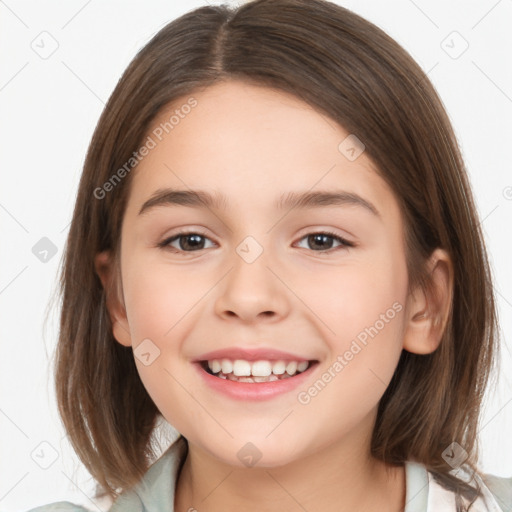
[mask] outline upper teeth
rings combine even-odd
[[[216,359],[208,361],[208,366],[213,373],[218,373],[222,371],[223,375],[232,373],[236,376],[247,376],[264,377],[269,376],[273,373],[275,375],[281,375],[286,372],[290,376],[296,373],[305,371],[309,365],[309,361],[303,361],[299,362],[295,361],[286,362],[282,360],[273,362],[265,360],[260,360],[252,362],[244,360],[235,360],[223,359],[221,360]]]

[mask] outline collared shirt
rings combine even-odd
[[[121,494],[111,507],[108,512],[174,512],[175,487],[180,468],[186,456],[188,447],[186,440],[181,435],[147,471],[141,481],[133,488]],[[426,469],[424,465],[414,462],[405,462],[406,488],[406,503],[404,512],[456,512],[455,494],[441,486]],[[470,512],[512,512],[512,478],[501,478],[486,474],[484,478],[476,477],[483,493],[471,507]],[[32,509],[28,512],[89,512],[88,508],[68,502],[57,502]]]

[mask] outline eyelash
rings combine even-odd
[[[193,235],[197,235],[208,240],[208,237],[200,232],[194,231],[184,231],[165,239],[157,244],[157,247],[163,249],[168,250],[174,253],[188,253],[199,252],[205,249],[201,249],[194,251],[186,251],[169,246],[171,243],[183,237]],[[324,235],[334,239],[336,241],[340,242],[340,246],[323,250],[312,250],[313,252],[324,253],[332,252],[338,249],[346,249],[357,245],[347,240],[332,232],[326,231],[320,231],[318,232],[312,232],[305,235],[298,241],[300,241],[312,235]]]

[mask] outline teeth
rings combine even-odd
[[[257,382],[271,382],[279,380],[279,378],[275,375],[271,375],[267,377],[259,377],[257,376],[253,377],[254,381]]]
[[[235,360],[233,364],[233,374],[236,376],[250,376],[251,374],[251,363],[247,361],[241,360]]]
[[[275,375],[280,375],[284,374],[286,369],[286,365],[284,361],[278,361],[273,364],[272,371]]]
[[[253,376],[258,377],[265,377],[269,376],[272,372],[273,367],[271,363],[267,361],[257,361],[252,364],[252,370],[251,372]]]
[[[298,362],[297,369],[300,373],[301,372],[305,371],[308,367],[309,366],[309,362],[305,361],[303,361],[299,363]]]
[[[217,373],[220,372],[221,368],[221,365],[219,361],[218,360],[208,361],[208,365],[210,369],[213,373]]]
[[[281,360],[276,361],[260,360],[252,362],[244,360],[235,360],[223,359],[221,360],[215,359],[208,361],[208,366],[212,373],[222,378],[242,382],[270,382],[294,376],[298,372],[304,372],[309,366],[309,361],[290,361],[288,362]]]
[[[297,362],[290,362],[286,367],[286,373],[291,376],[295,374],[297,370]]]
[[[227,374],[231,373],[233,370],[233,364],[230,360],[226,359],[223,359],[221,363],[221,367],[222,373]],[[218,372],[213,372],[216,373]]]
[[[236,381],[241,382],[248,382],[253,383],[255,382],[253,378],[244,376],[240,377],[238,377],[232,374],[229,374],[227,377],[228,380]]]

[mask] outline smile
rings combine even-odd
[[[312,379],[312,374],[319,366],[319,360],[304,361],[282,359],[272,360],[258,359],[254,360],[219,358],[200,360],[193,365],[197,370],[201,379],[209,390],[231,399],[245,401],[265,401],[291,392],[296,389],[306,385],[307,380]]]
[[[265,360],[249,361],[241,359],[232,360],[228,359],[215,359],[202,362],[203,369],[209,373],[223,379],[237,382],[256,383],[273,382],[293,377],[299,373],[306,371],[310,365],[310,361],[289,361],[281,360],[273,361]]]

